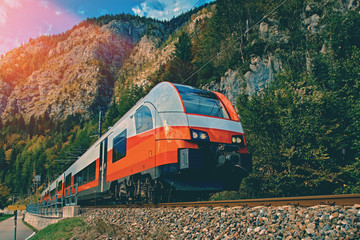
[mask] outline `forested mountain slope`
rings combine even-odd
[[[249,150],[253,157],[254,167],[253,173],[245,179],[238,193],[225,193],[225,197],[260,197],[359,192],[360,138],[360,103],[359,88],[360,56],[359,1],[328,0],[324,1],[305,0],[274,1],[220,0],[212,4],[185,14],[168,22],[163,22],[125,15],[107,16],[85,21],[64,34],[38,38],[8,53],[0,59],[0,110],[1,117],[0,164],[0,181],[13,192],[30,193],[32,174],[40,174],[45,184],[68,166],[73,158],[85,150],[96,139],[89,137],[97,131],[98,110],[104,113],[104,130],[112,125],[142,96],[158,82],[167,81],[181,83],[223,92],[236,105],[244,128]],[[272,13],[260,22],[268,13]]]

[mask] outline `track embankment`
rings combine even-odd
[[[320,205],[313,205],[309,202],[302,206],[298,201],[293,205],[286,201],[281,204],[272,205],[268,203],[254,207],[243,203],[236,205],[227,204],[218,206],[212,205],[202,205],[198,203],[191,205],[158,204],[156,208],[148,206],[125,208],[84,208],[83,218],[90,226],[90,232],[76,235],[81,238],[81,234],[87,234],[98,239],[123,239],[145,239],[149,238],[156,239],[360,239],[360,204],[354,204],[348,200],[343,204],[331,197],[331,201],[324,202]],[[102,229],[100,233],[96,229]],[[263,204],[262,200],[257,202]],[[315,197],[317,202],[319,197]]]

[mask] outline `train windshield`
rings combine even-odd
[[[211,92],[198,89],[188,86],[174,84],[180,94],[183,101],[186,113],[189,113],[217,117],[229,119],[229,117],[223,105],[218,99],[215,94]]]

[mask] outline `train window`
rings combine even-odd
[[[59,181],[58,184],[57,190],[60,191],[62,190],[62,181]]]
[[[75,174],[74,180],[75,182],[75,184],[82,185],[83,183],[83,171],[78,172],[80,173]]]
[[[106,137],[100,144],[99,159],[100,157],[100,165],[101,167],[103,163],[103,161],[105,165],[107,161],[107,154],[108,140]]]
[[[100,143],[99,156],[100,162],[100,166],[102,166],[103,158],[103,142]]]
[[[89,168],[88,170],[89,178],[89,182],[93,181],[94,180],[95,180],[96,167],[96,163],[95,161],[89,165],[88,168]]]
[[[106,165],[107,161],[107,152],[108,144],[108,140],[109,139],[105,138],[104,143],[104,162]]]
[[[71,173],[67,175],[65,179],[65,187],[67,187],[71,185]]]
[[[151,112],[149,108],[145,106],[143,106],[135,113],[135,117],[136,133],[138,134],[144,132],[153,128],[153,122]]]
[[[153,103],[156,108],[158,112],[172,112],[183,111],[182,103],[181,103],[180,99],[176,90],[172,85],[173,84],[165,83],[161,83],[156,87],[148,94],[147,99],[149,102]]]
[[[96,162],[94,161],[88,166],[79,172],[75,175],[75,183],[76,183],[80,186],[95,180],[96,166]]]
[[[217,117],[229,119],[229,117],[223,105],[218,99],[215,94],[211,92],[198,89],[188,86],[178,85],[174,84],[177,89],[178,90],[183,101],[186,113],[190,113]]]
[[[52,191],[51,189],[50,195],[51,197],[55,196],[55,187]]]
[[[89,168],[87,166],[86,168],[82,170],[83,181],[83,185],[84,184],[88,182],[88,174],[89,170],[88,172]]]
[[[127,131],[125,130],[113,139],[113,160],[111,161],[115,162],[125,157],[126,155],[126,139]]]

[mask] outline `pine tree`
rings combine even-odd
[[[32,115],[31,115],[28,126],[28,131],[31,139],[34,135],[38,134],[37,133],[37,125],[35,117]]]
[[[3,147],[0,147],[0,182],[3,182],[4,174],[6,167],[6,162],[5,162],[6,160],[5,151]]]
[[[181,60],[187,62],[191,62],[191,61],[193,58],[192,49],[192,45],[191,40],[187,33],[183,32],[182,33],[179,37],[179,39],[177,43],[175,43],[175,56]]]

